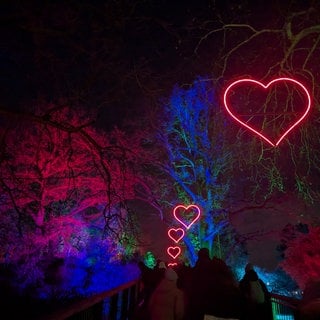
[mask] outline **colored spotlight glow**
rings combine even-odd
[[[310,110],[311,106],[311,98],[308,90],[303,84],[296,80],[289,78],[276,78],[265,85],[258,81],[251,79],[241,79],[234,82],[229,85],[226,89],[223,96],[224,106],[227,111],[232,118],[236,120],[239,124],[243,126],[257,135],[272,146],[278,146],[283,139],[306,117]],[[266,136],[261,131],[257,130],[243,121],[241,121],[237,115],[235,115],[230,104],[228,104],[228,95],[231,89],[234,89],[238,84],[246,83],[250,85],[254,85],[259,86],[265,89],[267,89],[271,86],[277,82],[281,82],[297,86],[304,93],[308,103],[304,106],[304,110],[301,115],[297,120],[290,124],[284,133],[280,137],[277,141],[273,142]]]
[[[169,238],[170,238],[176,243],[177,243],[184,237],[185,233],[183,229],[181,228],[171,228],[168,230],[168,234]]]
[[[176,259],[178,255],[179,256],[181,253],[181,248],[179,246],[175,246],[173,247],[171,246],[167,248],[167,252],[169,256],[170,255],[173,259]]]
[[[190,228],[200,217],[200,208],[196,205],[182,206],[184,205],[179,205],[174,208],[173,214],[176,220],[183,225],[186,229],[190,229]]]

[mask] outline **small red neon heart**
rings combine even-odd
[[[168,267],[177,266],[179,264],[175,263],[168,263]]]
[[[281,141],[303,120],[310,111],[311,103],[310,95],[305,86],[300,83],[300,82],[290,78],[277,78],[265,85],[258,81],[250,79],[243,79],[235,81],[228,86],[224,93],[224,105],[230,116],[243,126],[262,138],[272,146],[278,146]],[[266,96],[265,104],[259,104],[259,108],[271,103],[270,101],[274,102],[273,107],[278,105],[285,107],[282,102],[283,102],[287,105],[287,109],[283,109],[280,113],[275,113],[273,108],[273,113],[269,112],[254,114],[258,110],[254,110],[252,114],[244,115],[250,119],[245,122],[239,118],[244,116],[236,113],[238,106],[246,103],[241,100],[246,97],[235,95],[236,91],[240,92],[240,85],[246,85],[246,88],[249,89],[251,94],[259,89],[265,90],[269,89],[268,93],[270,93],[272,87],[274,90],[270,96]],[[274,142],[272,140],[265,132],[266,128],[256,128],[254,122],[252,122],[253,117],[266,117],[272,113],[274,119],[280,116],[296,114],[293,120],[289,118],[288,122],[284,125],[283,132],[279,133],[280,138]],[[305,100],[300,104],[303,106],[303,110],[298,112],[287,112],[296,102],[292,101],[293,99],[298,101],[302,99]],[[287,94],[284,95],[275,89],[275,85],[281,85],[287,90]],[[230,101],[232,96],[236,98],[232,104]],[[256,99],[252,99],[249,103],[253,104]],[[280,123],[284,122],[284,118],[280,118]],[[289,92],[288,89],[292,90],[293,85],[295,90]],[[249,113],[253,111],[250,109]]]
[[[183,229],[181,228],[170,228],[168,231],[168,236],[176,243],[177,243],[184,237],[185,233]]]
[[[167,248],[167,252],[173,259],[177,259],[176,258],[181,252],[181,248],[179,246],[171,247],[171,246]]]
[[[176,220],[182,224],[186,229],[189,229],[200,217],[200,209],[198,206],[194,205],[190,205],[186,207],[182,205],[179,205],[174,208],[173,214]]]

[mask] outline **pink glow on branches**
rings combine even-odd
[[[183,229],[181,228],[171,228],[168,230],[168,234],[169,238],[170,238],[176,243],[177,243],[184,237],[185,233]]]
[[[0,189],[1,199],[1,209],[6,220],[2,221],[7,228],[1,240],[1,251],[9,253],[0,257],[0,262],[7,261],[11,262],[18,261],[32,252],[33,258],[32,263],[37,263],[37,259],[41,259],[41,252],[49,246],[53,256],[59,257],[83,255],[83,250],[90,241],[96,241],[97,236],[106,224],[112,232],[101,242],[110,244],[108,250],[118,250],[118,255],[113,255],[115,259],[126,254],[126,248],[116,240],[131,228],[127,223],[128,213],[127,208],[119,207],[119,203],[136,196],[136,185],[141,179],[133,168],[139,163],[143,149],[135,138],[126,136],[119,130],[114,130],[106,134],[89,125],[93,120],[79,109],[55,107],[51,105],[41,105],[40,109],[35,108],[34,113],[27,122],[23,113],[17,117],[17,121],[7,129],[2,142],[6,150],[7,160],[0,163],[1,181]],[[23,212],[25,219],[13,219],[17,212]],[[76,233],[81,245],[81,250],[73,239]],[[144,183],[144,190],[148,192],[148,184]],[[35,225],[42,232],[34,232]],[[18,233],[19,228],[23,234]]]
[[[171,246],[167,248],[167,252],[169,256],[170,255],[173,259],[176,259],[178,255],[179,256],[181,253],[181,248],[179,246],[175,246],[173,247]]]
[[[272,146],[278,146],[283,139],[306,117],[310,110],[311,106],[311,98],[309,92],[305,86],[298,81],[290,78],[276,78],[265,85],[258,81],[251,79],[242,79],[232,82],[226,89],[224,93],[224,105],[226,109],[230,116],[243,126],[253,132],[264,140]],[[230,105],[228,105],[228,95],[231,89],[242,83],[246,83],[250,84],[257,85],[266,89],[277,82],[288,82],[295,85],[300,88],[305,95],[307,99],[307,104],[305,108],[301,117],[296,120],[293,124],[289,125],[289,127],[280,137],[275,143],[268,138],[260,131],[255,129],[246,123],[240,120],[233,112]]]
[[[177,205],[174,209],[173,214],[176,220],[183,225],[186,229],[190,229],[190,228],[200,217],[200,208],[196,205],[182,206],[184,205]]]

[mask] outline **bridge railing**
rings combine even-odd
[[[67,307],[56,311],[48,315],[42,316],[37,320],[125,320],[130,319],[130,317],[133,313],[136,306],[138,297],[140,290],[140,280],[137,279],[108,291],[106,292],[95,295],[76,302]]]
[[[141,287],[140,279],[137,279],[130,282],[103,293],[92,296],[76,302],[67,307],[65,307],[50,314],[41,317],[37,320],[127,320],[132,319],[138,300]],[[272,293],[271,297],[273,316],[273,320],[298,320],[298,306],[299,300],[292,298]]]
[[[298,320],[298,307],[299,299],[292,298],[272,293],[271,296],[272,309],[273,315],[273,319],[276,320]]]

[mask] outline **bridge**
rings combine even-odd
[[[140,278],[127,283],[105,292],[75,302],[62,308],[58,308],[53,312],[41,316],[36,320],[138,320],[135,313],[138,307],[138,299],[142,288]],[[297,307],[299,300],[281,295],[271,293],[272,308],[274,320],[298,320]]]

